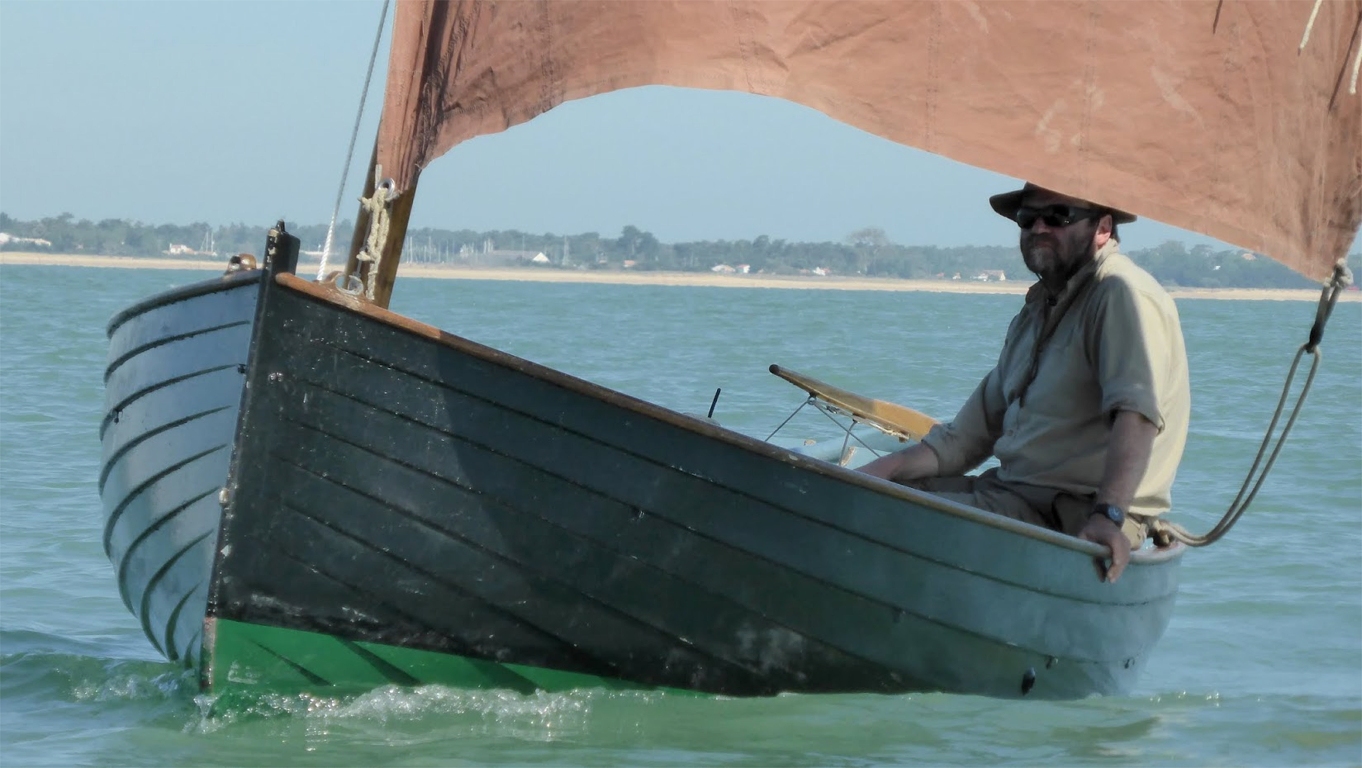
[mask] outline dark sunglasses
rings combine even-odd
[[[1049,228],[1061,228],[1066,227],[1078,221],[1090,219],[1102,214],[1104,211],[1061,204],[1054,204],[1038,208],[1024,206],[1017,209],[1014,219],[1021,229],[1030,229],[1038,219],[1043,221]]]

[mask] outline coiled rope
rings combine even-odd
[[[1297,352],[1289,369],[1280,399],[1254,461],[1238,494],[1220,521],[1207,533],[1200,535],[1190,533],[1185,528],[1160,518],[1153,519],[1150,524],[1155,541],[1161,545],[1176,540],[1193,547],[1208,546],[1224,536],[1240,518],[1254,499],[1274,463],[1295,423],[1312,385],[1323,356],[1318,348],[1327,322],[1342,291],[1352,283],[1352,276],[1344,260],[1340,258],[1330,280],[1324,285],[1314,322],[1307,341]],[[1309,353],[1313,358],[1307,377],[1290,415],[1274,443],[1272,437],[1284,410],[1293,382],[1303,357]],[[1269,444],[1272,448],[1268,455]]]
[[[333,243],[336,224],[350,167],[377,55],[388,12],[389,0],[384,1],[362,92],[358,110],[343,169],[341,179],[325,241],[322,256],[317,275],[319,281],[325,277]]]

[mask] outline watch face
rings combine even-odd
[[[1092,514],[1101,514],[1118,526],[1122,526],[1125,520],[1125,514],[1120,508],[1110,504],[1104,503],[1095,506],[1093,510]]]

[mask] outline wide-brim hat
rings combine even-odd
[[[1027,182],[1022,189],[990,196],[989,201],[991,206],[995,212],[1004,217],[1015,222],[1017,210],[1019,209],[1026,194],[1033,191],[1050,191],[1037,185]],[[1110,212],[1115,224],[1124,224],[1134,222],[1137,216],[1113,208],[1092,204],[1096,208],[1100,208]]]

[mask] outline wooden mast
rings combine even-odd
[[[398,194],[391,204],[386,241],[382,243],[373,296],[370,301],[377,306],[387,309],[389,305],[416,191],[420,171],[414,173],[408,187]],[[361,204],[357,217],[350,250],[345,269],[345,275],[355,275],[363,284],[367,284],[373,262],[359,260],[358,255],[363,250],[371,224],[371,217],[367,208]],[[373,195],[376,185],[377,143],[370,161],[362,198],[367,199]]]
[[[393,202],[387,238],[382,247],[382,256],[378,263],[378,271],[376,276],[373,303],[382,308],[388,308],[402,252],[403,245],[416,192],[417,177],[413,176],[411,185],[399,194]]]

